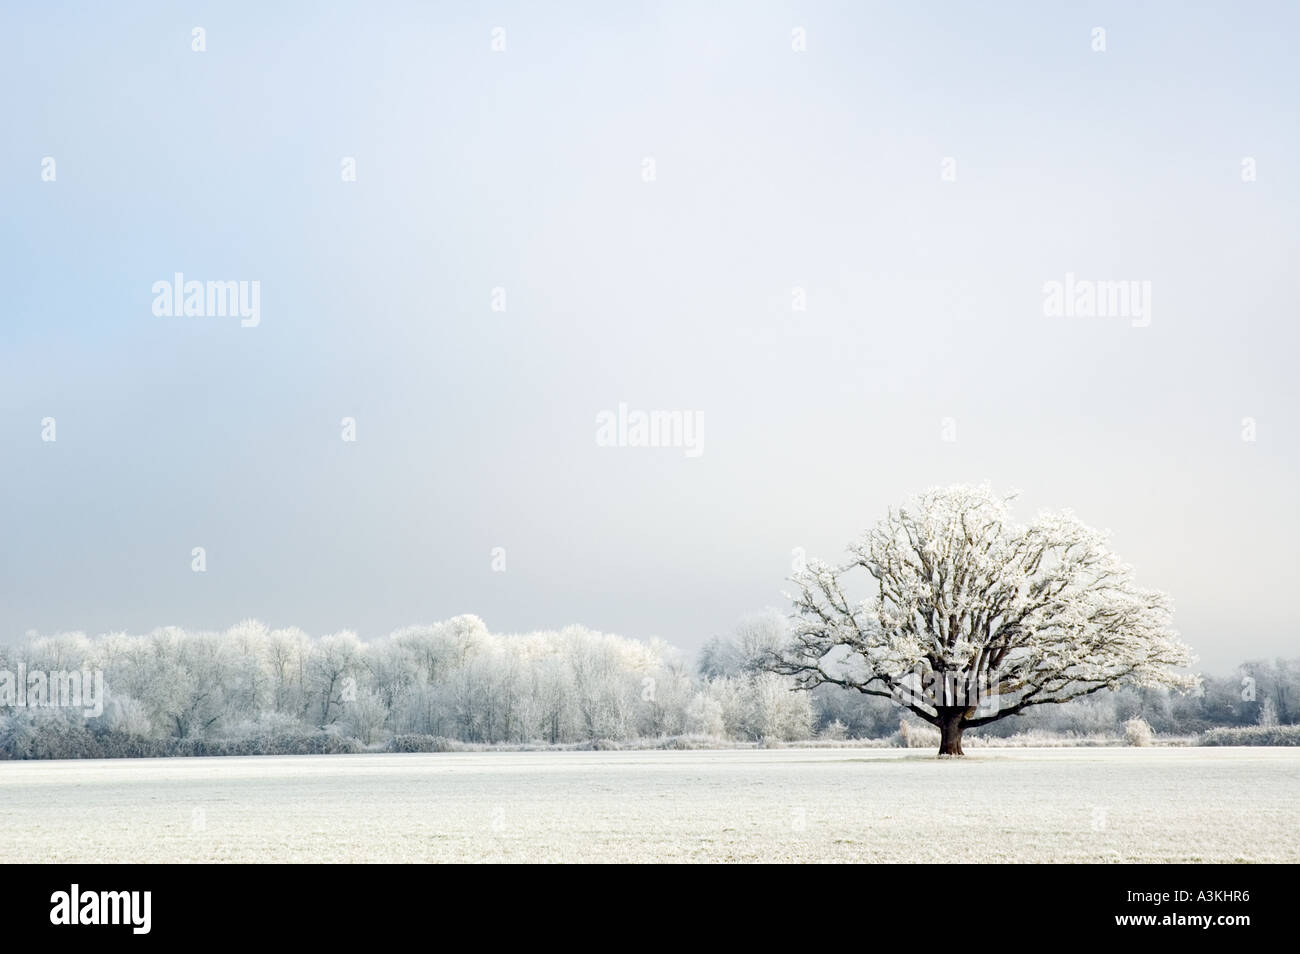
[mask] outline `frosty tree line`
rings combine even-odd
[[[105,690],[102,715],[92,718],[69,708],[0,708],[0,758],[433,749],[444,739],[464,743],[618,743],[639,740],[764,742],[907,736],[907,724],[935,726],[941,753],[960,754],[964,729],[1000,735],[1027,729],[1085,734],[1114,733],[1125,720],[1138,715],[1163,734],[1197,733],[1213,725],[1292,722],[1300,705],[1300,661],[1250,664],[1231,676],[1199,680],[1185,670],[1193,659],[1174,634],[1168,598],[1137,584],[1100,535],[1067,514],[1045,514],[1023,527],[1012,520],[1008,501],[985,488],[951,487],[920,494],[861,536],[842,565],[814,561],[794,576],[793,613],[770,611],[745,619],[729,636],[712,639],[693,661],[660,640],[641,641],[575,627],[517,635],[494,634],[475,615],[406,628],[369,643],[346,631],[313,639],[299,629],[272,629],[252,620],[218,633],[165,628],[145,635],[46,635],[0,650],[0,671],[102,671]],[[953,683],[995,693],[994,701],[950,697]]]
[[[368,745],[403,736],[433,736],[469,742],[569,742],[699,734],[736,739],[798,739],[812,734],[812,707],[806,693],[791,692],[788,678],[745,668],[700,678],[677,651],[661,641],[642,642],[578,627],[519,635],[492,634],[478,617],[462,616],[441,623],[402,629],[379,641],[364,643],[349,631],[312,639],[298,629],[271,630],[258,622],[244,622],[223,633],[194,633],[168,627],[143,636],[112,634],[95,639],[76,634],[38,638],[20,648],[3,651],[0,667],[56,670],[103,669],[107,696],[102,719],[86,723],[89,730],[141,737],[187,739],[287,737],[320,731]],[[25,732],[56,732],[69,723],[82,724],[81,714],[63,710],[0,710],[0,749],[12,749]]]

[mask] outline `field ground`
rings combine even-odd
[[[1299,862],[1300,858],[1300,748],[1078,749],[981,749],[963,760],[937,760],[930,751],[877,749],[429,754],[0,763],[0,861],[137,862],[292,861],[326,862],[521,861],[1160,862]]]

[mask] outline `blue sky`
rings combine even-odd
[[[9,298],[0,321],[1,632],[223,627],[243,618],[374,637],[398,626],[473,611],[499,631],[578,623],[693,648],[749,610],[778,605],[795,546],[828,558],[907,493],[935,484],[984,481],[1023,491],[1021,514],[1062,506],[1105,528],[1143,581],[1173,594],[1180,631],[1209,667],[1295,650],[1297,629],[1286,598],[1299,571],[1296,437],[1297,83],[1295,4],[828,4],[400,4],[11,5],[0,14],[0,266]],[[699,411],[706,421],[704,453],[596,446],[595,415],[618,406]],[[151,286],[178,271],[192,279],[260,281],[261,323],[153,316]],[[1151,323],[1043,316],[1043,284],[1066,276],[1152,282]],[[207,573],[190,571],[195,546],[207,550]],[[356,418],[357,441],[340,439],[341,418]],[[342,158],[356,158],[356,182],[341,181]],[[492,572],[492,548],[506,548],[506,572]],[[791,312],[792,288],[805,291],[808,311]],[[806,29],[807,51],[791,50],[793,28]],[[1256,160],[1257,180],[1242,182],[1242,158]],[[45,417],[56,419],[57,441],[40,440]],[[41,181],[43,158],[55,158],[56,181]],[[956,159],[956,181],[940,178],[944,157]],[[206,51],[191,50],[193,27],[205,29]]]

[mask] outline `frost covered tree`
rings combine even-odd
[[[339,719],[342,704],[347,701],[349,680],[353,680],[350,687],[355,693],[355,676],[363,649],[355,633],[346,630],[339,633],[325,636],[312,646],[307,662],[307,676],[310,692],[319,711],[319,725],[323,727]]]
[[[706,679],[757,674],[763,670],[765,660],[780,647],[786,637],[787,621],[782,613],[773,608],[744,616],[729,636],[716,636],[707,642],[700,652],[697,670]]]
[[[1105,534],[1087,527],[1069,512],[1043,513],[1027,526],[1012,521],[1008,497],[998,497],[987,487],[956,486],[926,491],[900,506],[848,548],[852,558],[837,566],[814,560],[790,579],[801,589],[793,599],[795,615],[790,641],[767,662],[774,671],[795,676],[804,689],[829,683],[894,700],[940,730],[940,755],[962,755],[962,732],[1046,704],[1062,703],[1121,685],[1191,688],[1197,678],[1177,671],[1194,660],[1172,628],[1172,606],[1165,594],[1138,586],[1131,570],[1109,548]],[[866,590],[851,591],[858,581]]]

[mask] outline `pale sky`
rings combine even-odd
[[[351,627],[364,637],[469,611],[500,632],[580,624],[693,649],[752,610],[780,606],[794,547],[827,559],[909,493],[937,484],[984,481],[1023,492],[1020,516],[1061,506],[1106,529],[1141,581],[1173,595],[1178,629],[1212,672],[1249,658],[1298,652],[1290,598],[1300,575],[1296,363],[1300,140],[1296,5],[847,3],[491,4],[471,13],[430,4],[11,4],[0,13],[0,275],[9,294],[0,324],[1,633],[226,627],[248,616],[318,634]],[[179,272],[196,281],[260,281],[260,320],[154,316],[152,286]],[[1070,275],[1086,280],[1151,282],[1150,319],[1045,316],[1043,285]],[[598,446],[596,416],[619,405],[700,415],[703,450]],[[207,572],[191,571],[193,548],[205,548]]]

